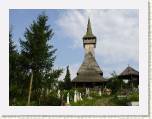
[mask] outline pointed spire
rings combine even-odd
[[[86,38],[91,38],[94,37],[92,38],[96,37],[93,35],[91,25],[90,18],[88,18],[87,31],[83,38],[85,39]]]
[[[87,33],[85,34],[91,34],[92,36],[92,30],[91,26],[90,17],[88,20],[87,29]]]

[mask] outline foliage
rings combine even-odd
[[[128,95],[128,100],[131,101],[139,101],[139,93],[135,92],[133,92]]]
[[[64,80],[64,89],[66,90],[70,90],[72,87],[71,79],[70,75],[69,66],[67,66],[66,74]]]
[[[64,82],[62,81],[58,81],[58,89],[63,90],[64,90]]]
[[[111,89],[113,94],[117,93],[118,91],[122,90],[122,86],[124,85],[124,82],[118,78],[117,74],[114,72],[112,74],[112,78],[109,79],[109,81],[106,86]]]
[[[73,89],[69,90],[63,90],[61,91],[62,99],[62,101],[63,99],[65,103],[67,99],[67,94],[69,93],[70,98],[69,96],[71,102],[72,101],[73,101],[74,94],[74,90]]]
[[[86,88],[82,88],[78,87],[80,88],[75,89],[79,91],[77,92],[85,93],[86,92]]]
[[[102,94],[100,97],[97,92],[90,92],[90,97],[91,95],[92,99],[86,98],[88,97],[83,97],[83,100],[81,101],[76,102],[76,103],[72,101],[70,104],[73,106],[128,106],[128,103],[131,101],[139,101],[137,97],[138,97],[138,93],[133,92],[128,95],[129,96],[119,97],[119,99],[117,94],[111,95],[106,95]]]
[[[135,92],[131,92],[130,94],[120,98],[118,98],[118,95],[114,95],[114,96],[111,101],[115,102],[117,105],[122,106],[127,106],[129,102],[134,101],[139,101],[139,93]]]
[[[70,104],[73,106],[115,106],[116,105],[115,102],[111,101],[112,97],[113,96],[105,96],[107,97],[103,96],[97,96],[97,95],[91,99],[85,98],[84,97],[83,101],[79,101],[75,103],[73,102]]]
[[[129,102],[127,98],[128,97],[118,98],[117,94],[116,96],[115,94],[111,100],[113,102],[117,105],[120,106],[127,106],[128,101]]]
[[[55,90],[57,85],[58,79],[62,72],[62,70],[60,69],[53,69],[55,60],[56,58],[55,54],[56,50],[50,42],[53,36],[53,30],[49,27],[51,26],[47,25],[48,17],[44,14],[42,14],[38,16],[37,20],[33,21],[33,22],[26,30],[24,34],[24,40],[20,40],[21,50],[20,55],[15,49],[15,44],[14,46],[12,40],[12,36],[10,33],[9,53],[10,51],[10,60],[9,64],[10,68],[10,105],[25,105],[25,102],[27,102],[29,90],[29,85],[31,77],[31,72],[33,75],[32,89],[31,98],[31,105],[41,105],[40,100],[39,100],[41,95],[42,89],[46,92],[48,90]],[[55,95],[50,95],[49,97],[47,96],[46,100],[48,100],[47,104],[49,104],[52,102],[48,103],[51,99],[51,96],[53,100],[58,100],[53,96]],[[45,92],[44,94],[44,98],[46,96]],[[15,99],[15,104],[14,102]]]
[[[51,92],[50,94],[44,96],[44,94],[41,98],[40,103],[41,107],[42,105],[45,106],[60,106],[61,104],[61,99],[58,98],[56,93],[55,92]]]
[[[20,94],[22,94],[22,88],[19,87],[21,87],[20,83],[21,83],[20,79],[21,75],[20,71],[19,58],[19,54],[16,49],[16,46],[13,41],[12,31],[9,31],[9,80],[10,78],[9,83],[9,103],[10,105],[14,105],[17,101],[19,97]]]

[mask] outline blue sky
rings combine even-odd
[[[33,20],[36,20],[37,16],[44,11],[49,18],[48,23],[51,27],[55,33],[53,38],[51,42],[53,43],[54,47],[58,49],[56,53],[57,57],[55,64],[55,68],[61,67],[65,69],[68,64],[70,66],[71,76],[72,78],[76,76],[76,73],[83,60],[84,56],[84,51],[82,43],[82,38],[86,31],[86,28],[88,17],[90,17],[92,26],[93,33],[97,38],[97,46],[95,50],[96,59],[104,74],[104,77],[109,77],[112,72],[115,71],[119,74],[125,68],[129,65],[138,70],[139,66],[138,51],[139,46],[138,45],[139,35],[138,31],[139,27],[138,14],[138,10],[61,10],[21,10],[10,10],[10,14],[9,20],[13,30],[13,37],[19,51],[20,50],[19,39],[24,39],[24,34],[26,26],[27,28],[31,24]],[[59,78],[61,79],[64,77],[65,73]]]

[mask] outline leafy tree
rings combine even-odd
[[[64,86],[66,90],[70,90],[72,87],[72,85],[70,75],[69,66],[67,66],[66,74],[64,80]]]
[[[63,81],[58,81],[58,89],[63,90],[64,90],[65,86],[64,88],[64,81],[62,80]]]
[[[35,22],[34,20],[33,23],[28,27],[30,28],[26,28],[25,35],[24,33],[25,40],[20,40],[21,48],[22,69],[26,72],[26,78],[27,76],[29,80],[28,86],[29,84],[31,87],[31,100],[36,101],[37,105],[38,104],[40,96],[41,96],[42,89],[45,91],[52,89],[53,87],[56,83],[58,79],[58,78],[62,72],[62,70],[60,69],[56,69],[58,70],[53,69],[54,63],[56,56],[54,55],[56,51],[56,49],[54,49],[52,44],[50,42],[54,34],[52,29],[51,29],[49,25],[47,25],[48,17],[44,14],[40,14]],[[30,84],[31,81],[32,85],[30,85]],[[31,79],[33,80],[32,83],[31,80]],[[27,87],[28,89],[29,87],[29,86]]]
[[[119,79],[116,73],[114,71],[111,75],[113,76],[110,78],[108,84],[107,82],[107,87],[112,89],[112,93],[115,93],[122,90],[123,81]]]

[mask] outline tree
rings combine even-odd
[[[9,31],[9,53],[10,55],[15,54],[17,53],[15,44],[14,44],[12,36],[12,31]]]
[[[18,87],[17,72],[18,72],[17,69],[18,64],[17,63],[18,57],[18,53],[16,49],[16,47],[13,41],[12,35],[12,31],[9,31],[9,101],[10,105],[15,104],[18,93],[17,89]]]
[[[25,40],[20,40],[21,48],[22,70],[23,69],[27,76],[29,80],[29,87],[27,88],[32,90],[31,91],[31,100],[38,104],[39,101],[37,100],[39,99],[41,95],[42,89],[46,91],[52,89],[58,78],[62,72],[62,70],[60,69],[56,69],[58,70],[53,69],[54,63],[56,56],[54,56],[56,49],[54,49],[52,44],[50,42],[54,34],[52,29],[51,29],[49,25],[47,25],[48,17],[44,14],[42,14],[38,16],[36,21],[34,20],[32,24],[28,27],[30,28],[26,28],[25,35],[24,33]],[[30,90],[28,90],[28,95],[29,93]],[[32,82],[30,81],[33,80]]]
[[[64,80],[64,86],[66,90],[70,90],[72,87],[72,85],[70,75],[69,66],[67,66],[66,74]]]
[[[108,84],[107,82],[107,87],[112,89],[112,92],[115,93],[120,92],[122,89],[123,81],[119,79],[118,74],[117,76],[116,72],[113,72],[111,75],[113,76],[110,78]]]

